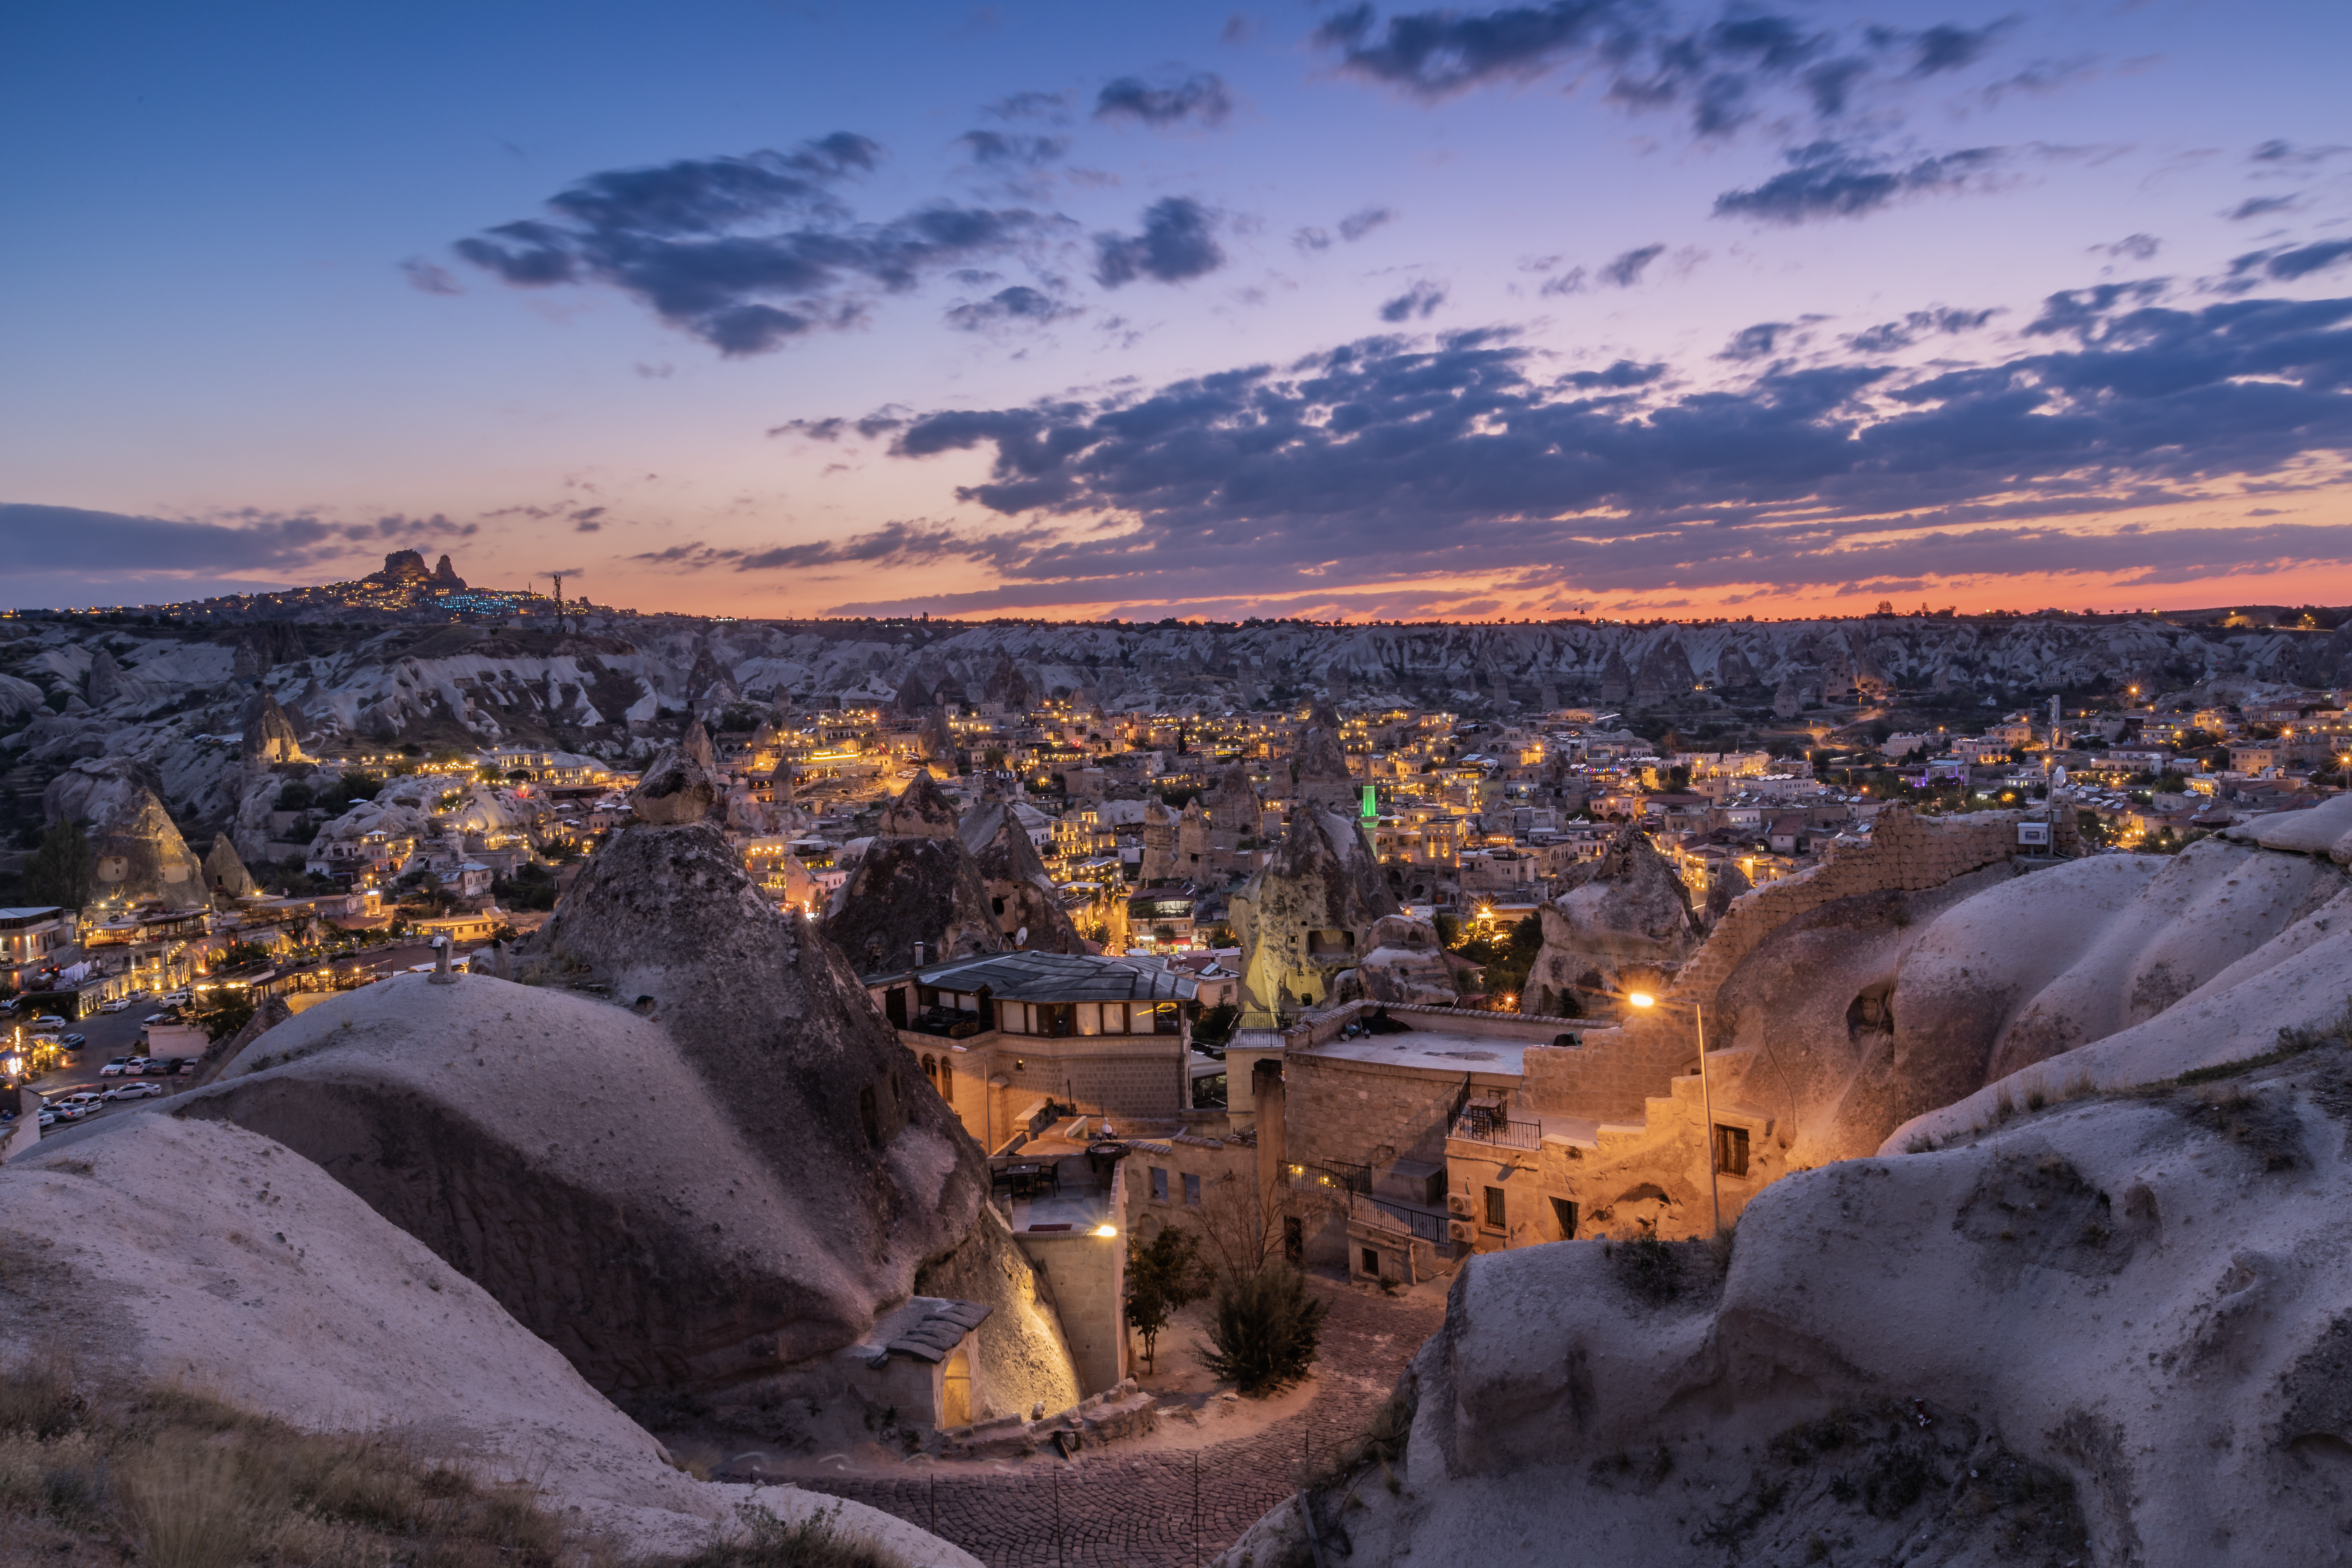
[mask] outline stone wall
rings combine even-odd
[[[1129,1237],[1116,1226],[1108,1237],[1087,1231],[1017,1232],[1016,1238],[1050,1293],[1076,1371],[1080,1391],[1090,1395],[1115,1387],[1128,1376],[1129,1352],[1124,1317],[1124,1264]],[[1126,1207],[1124,1170],[1115,1166],[1108,1214],[1122,1215]]]
[[[1286,1157],[1293,1163],[1309,1165],[1340,1163],[1380,1166],[1417,1148],[1431,1151],[1442,1149],[1454,1105],[1467,1077],[1475,1090],[1489,1089],[1508,1093],[1519,1086],[1517,1075],[1422,1068],[1293,1051],[1285,1057]]]
[[[1720,986],[1765,937],[1787,921],[1837,900],[1871,892],[1929,889],[2019,853],[2017,823],[2044,816],[2053,822],[2053,852],[2079,853],[2080,842],[2071,807],[2042,815],[2007,811],[1957,817],[1922,817],[1892,805],[1879,814],[1868,845],[1834,847],[1814,868],[1753,890],[1734,900],[1654,1009],[1631,1016],[1615,1029],[1587,1033],[1580,1047],[1530,1047],[1526,1053],[1525,1106],[1538,1111],[1609,1120],[1637,1118],[1647,1097],[1665,1095],[1669,1079],[1696,1063],[1692,1006],[1713,1010]]]

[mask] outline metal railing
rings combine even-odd
[[[1450,1136],[1479,1141],[1502,1146],[1531,1151],[1541,1147],[1541,1122],[1509,1120],[1506,1107],[1466,1106],[1454,1124]]]
[[[1447,1215],[1391,1199],[1374,1196],[1364,1196],[1361,1201],[1370,1205],[1388,1219],[1402,1224],[1416,1239],[1443,1243],[1448,1239]]]

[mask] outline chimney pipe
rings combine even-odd
[[[917,942],[913,943],[913,966],[918,969],[921,968],[925,963],[926,942]]]

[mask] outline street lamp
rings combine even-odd
[[[1691,1004],[1698,1049],[1699,1075],[1701,1079],[1704,1124],[1702,1138],[1704,1157],[1708,1168],[1713,1230],[1719,1237],[1722,1231],[1715,1129],[1712,1118],[1709,1077],[1706,1068],[1702,1005],[1695,999]],[[1638,991],[1627,994],[1627,1001],[1636,1008],[1648,1009],[1658,1005],[1658,998],[1653,994]]]

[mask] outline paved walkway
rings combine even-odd
[[[1414,1353],[1443,1320],[1443,1300],[1407,1302],[1370,1295],[1317,1278],[1309,1287],[1329,1302],[1315,1395],[1302,1412],[1247,1436],[1193,1451],[1154,1452],[1141,1446],[1117,1445],[1065,1461],[1041,1455],[1010,1474],[952,1464],[896,1477],[797,1477],[794,1485],[868,1503],[930,1530],[995,1568],[1185,1568],[1207,1562],[1292,1491],[1303,1462],[1358,1437]]]

